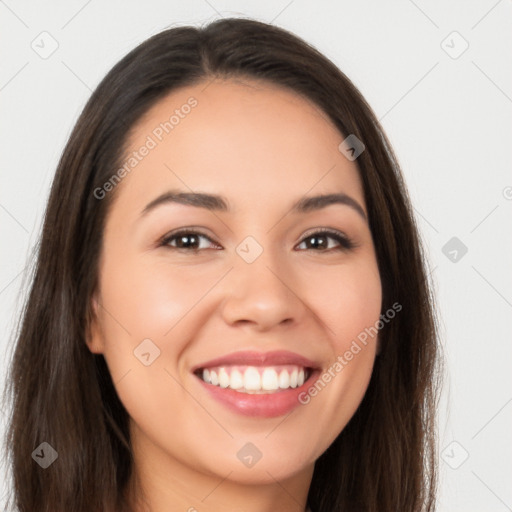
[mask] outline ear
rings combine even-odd
[[[100,324],[100,317],[99,312],[101,307],[97,299],[97,295],[96,293],[91,297],[90,306],[87,313],[86,325],[86,343],[90,351],[97,354],[102,354],[104,350],[104,341]]]

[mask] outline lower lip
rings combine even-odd
[[[299,395],[307,390],[315,380],[318,375],[319,371],[312,371],[308,380],[306,380],[302,386],[272,393],[252,394],[239,392],[228,388],[222,388],[205,382],[197,376],[196,377],[211,396],[218,401],[232,410],[238,413],[246,416],[270,418],[285,415],[301,404],[299,400]]]

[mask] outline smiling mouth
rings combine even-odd
[[[253,366],[231,365],[225,365],[206,368],[200,368],[193,373],[204,382],[213,386],[235,390],[241,393],[252,394],[270,394],[277,393],[302,386],[311,376],[313,372],[312,368],[295,365]]]

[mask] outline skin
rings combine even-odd
[[[311,359],[327,370],[359,334],[380,319],[382,291],[373,242],[367,221],[352,207],[338,204],[303,214],[290,213],[291,205],[302,196],[343,192],[355,200],[367,212],[357,167],[337,149],[344,137],[320,110],[297,94],[262,81],[217,79],[175,91],[154,106],[135,128],[127,151],[137,151],[156,127],[193,95],[199,104],[122,180],[107,218],[100,262],[99,286],[92,300],[95,313],[87,343],[91,352],[104,355],[119,397],[129,414],[136,473],[147,498],[146,509],[153,512],[242,510],[246,512],[304,511],[315,461],[341,432],[360,404],[368,385],[377,351],[376,340],[371,340],[319,394],[287,416],[273,418],[250,418],[232,411],[211,398],[191,371],[193,365],[240,350],[290,350]],[[231,212],[216,212],[181,204],[163,204],[141,217],[141,212],[154,198],[171,189],[219,194],[227,198]],[[174,229],[191,226],[205,234],[198,251],[158,245],[159,240]],[[304,235],[326,227],[344,232],[358,247],[342,251],[337,241],[328,237],[329,249],[315,248]],[[160,356],[147,367],[134,356],[134,349],[147,337],[160,349]],[[250,265],[235,252],[238,244],[251,235],[264,250]],[[236,454],[248,441],[257,446],[263,457],[250,469],[240,462]]]

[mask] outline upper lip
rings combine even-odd
[[[194,372],[201,369],[212,367],[225,366],[229,365],[260,366],[293,365],[300,366],[307,368],[316,368],[316,364],[308,358],[289,351],[280,350],[278,351],[261,352],[253,351],[240,351],[225,355],[205,362],[195,366],[192,371]]]

